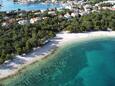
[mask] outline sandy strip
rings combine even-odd
[[[56,37],[50,40],[50,42],[46,44],[46,45],[41,48],[37,48],[35,49],[30,53],[26,55],[20,56],[21,55],[17,55],[15,59],[11,61],[6,61],[4,64],[0,65],[0,79],[3,79],[16,74],[18,71],[22,69],[28,65],[33,63],[44,58],[53,52],[56,48],[72,42],[77,41],[81,41],[89,39],[92,39],[100,37],[115,37],[115,31],[107,32],[109,31],[97,31],[97,32],[81,33],[72,33],[62,32],[56,35]]]

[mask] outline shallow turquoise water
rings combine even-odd
[[[8,11],[21,9],[22,10],[47,10],[49,8],[58,8],[62,7],[61,4],[50,4],[52,3],[44,4],[39,3],[29,4],[24,4],[14,3],[13,0],[0,0],[0,3],[2,3],[2,7],[0,7],[0,11]]]
[[[73,43],[65,46],[59,49],[52,55],[48,57],[48,58],[29,66],[24,70],[20,72],[23,72],[19,74],[4,81],[0,82],[2,84],[6,86],[115,86],[115,38],[99,38],[101,39],[97,39],[88,41],[88,40],[83,42],[77,43]]]

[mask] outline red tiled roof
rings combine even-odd
[[[110,9],[114,11],[115,11],[115,8]]]

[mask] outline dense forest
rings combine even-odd
[[[68,22],[68,24],[66,28],[66,30],[69,30],[71,32],[80,32],[95,31],[100,31],[98,30],[107,31],[109,27],[110,28],[113,30],[115,30],[115,12],[113,11],[108,11],[110,10],[107,11],[95,12],[88,15],[83,16],[79,18],[74,18]]]
[[[77,33],[80,32],[97,31],[102,30],[106,31],[108,27],[109,28],[112,28],[110,29],[115,30],[115,11],[111,11],[107,10],[106,11],[96,12],[83,16],[79,16],[69,19],[62,17],[58,17],[59,13],[57,13],[57,16],[55,16],[47,15],[47,12],[43,14],[48,17],[47,18],[38,22],[37,22],[34,24],[20,25],[16,23],[11,26],[9,27],[11,28],[6,28],[1,26],[1,23],[0,26],[0,63],[2,63],[6,60],[11,59],[15,57],[15,55],[20,54],[27,53],[31,51],[33,47],[42,46],[44,44],[45,40],[49,39],[55,36],[55,34],[63,30],[67,30],[71,32]],[[4,17],[1,17],[0,20],[2,18]],[[2,16],[2,13],[0,15]]]
[[[108,1],[106,0],[87,0],[93,4],[94,4],[104,1]]]

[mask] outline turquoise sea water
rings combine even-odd
[[[63,47],[59,49],[52,55],[51,55],[45,59],[32,65],[31,65],[24,70],[19,74],[4,81],[0,82],[3,86],[115,86],[115,38],[98,38],[100,39],[88,40],[83,42],[77,43],[72,43]]]
[[[0,3],[2,3],[2,7],[0,7],[0,11],[8,11],[21,9],[22,10],[45,10],[49,8],[60,8],[61,6],[61,4],[50,4],[52,3],[44,4],[39,3],[29,4],[24,4],[14,3],[13,0],[0,0]]]

